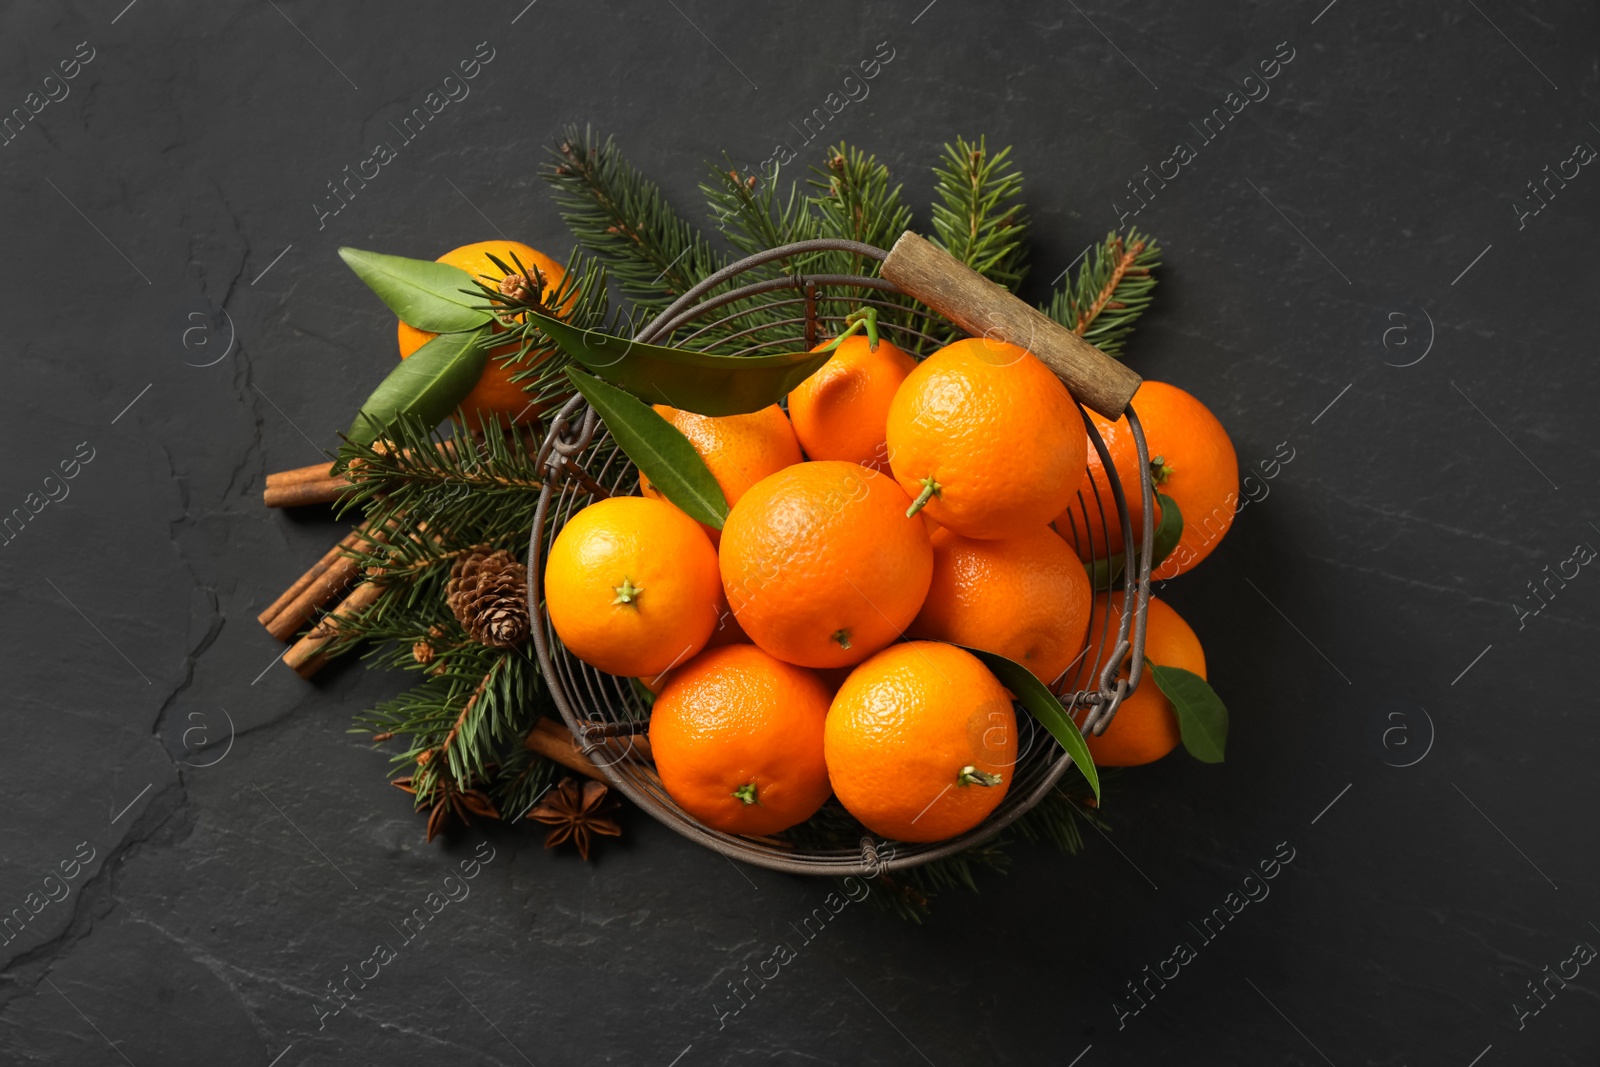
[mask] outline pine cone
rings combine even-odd
[[[448,605],[471,638],[485,645],[501,648],[515,647],[528,637],[530,622],[525,593],[526,567],[504,550],[489,552],[479,548],[458,559],[453,565],[447,587]]]

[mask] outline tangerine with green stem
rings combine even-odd
[[[1147,380],[1140,386],[1131,403],[1143,426],[1151,459],[1151,473],[1156,489],[1173,500],[1183,516],[1183,531],[1175,549],[1152,574],[1153,580],[1168,580],[1192,569],[1211,554],[1229,531],[1239,507],[1239,475],[1235,449],[1219,419],[1199,400],[1185,391],[1167,383]]]
[[[678,805],[700,822],[727,833],[763,835],[777,833],[807,819],[821,807],[831,792],[824,755],[824,732],[832,690],[815,672],[783,662],[751,644],[736,644],[708,650],[673,671],[653,704],[649,729],[651,753],[663,787]]]
[[[926,359],[906,378],[891,403],[886,429],[890,468],[903,489],[914,498],[911,514],[923,509],[940,525],[972,538],[1000,538],[1049,523],[1067,506],[1083,474],[1088,443],[1082,416],[1062,381],[1032,354],[1017,346],[985,338],[968,338],[951,343]]]
[[[640,497],[612,497],[589,505],[569,518],[552,543],[545,563],[544,590],[547,613],[561,641],[575,656],[601,671],[621,676],[650,677],[675,667],[697,654],[714,634],[723,602],[715,550],[698,523],[667,502]]]
[[[911,501],[890,476],[846,461],[814,461],[786,467],[756,484],[731,508],[723,528],[719,557],[723,585],[738,622],[754,643],[783,660],[809,667],[835,667],[858,663],[900,636],[921,606],[932,578],[933,554],[925,524],[905,514]]]
[[[1010,694],[981,661],[965,650],[941,642],[913,641],[890,646],[856,668],[836,693],[826,719],[825,752],[829,777],[839,802],[868,829],[884,837],[913,842],[940,841],[976,827],[1000,804],[1009,788],[1017,759],[1017,728]]]
[[[788,411],[796,436],[811,460],[847,460],[882,471],[888,469],[886,435],[888,412],[898,388],[916,367],[915,359],[876,333],[876,309],[868,308],[862,313],[851,313],[854,320],[838,338],[813,350],[834,352],[829,361],[788,394]]]

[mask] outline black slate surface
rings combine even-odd
[[[1600,179],[1574,146],[1600,144],[1596,11],[1580,1],[982,4],[967,0],[733,6],[707,3],[189,4],[101,0],[0,10],[0,107],[39,110],[0,146],[4,397],[0,510],[38,509],[0,545],[6,732],[0,910],[39,908],[0,948],[0,1060],[7,1064],[823,1063],[1573,1065],[1596,1062],[1600,875],[1592,817],[1600,743],[1590,679],[1600,577],[1583,565],[1536,614],[1529,587],[1600,539],[1592,323]],[[702,162],[722,151],[757,167],[860,61],[883,49],[893,58],[825,133],[875,149],[925,204],[937,146],[959,133],[1016,145],[1036,226],[1032,296],[1129,210],[1170,249],[1157,302],[1130,347],[1136,369],[1194,391],[1226,422],[1245,467],[1293,450],[1213,558],[1165,594],[1199,631],[1235,724],[1225,766],[1175,757],[1118,778],[1105,814],[1115,831],[1074,857],[1021,848],[1011,874],[945,897],[922,928],[850,904],[736,1015],[730,989],[822,901],[823,885],[730,865],[636,814],[596,865],[545,852],[531,827],[424,846],[407,798],[384,784],[385,756],[345,732],[352,714],[394,690],[397,680],[348,665],[302,683],[253,616],[338,535],[328,515],[264,512],[264,473],[313,461],[393,358],[391,320],[333,254],[344,242],[425,257],[497,229],[562,256],[571,245],[535,171],[562,122],[594,122],[691,208]],[[399,117],[477,52],[479,77],[336,215],[322,198]],[[476,849],[491,860],[337,1017],[316,1005]],[[1272,57],[1293,56],[1213,141],[1194,127]],[[1126,186],[1183,141],[1195,155],[1142,205]],[[1198,925],[1245,890],[1257,895],[1212,939]]]

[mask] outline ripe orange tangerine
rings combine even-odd
[[[1062,381],[1032,354],[1017,346],[978,337],[954,342],[927,358],[907,377],[891,403],[886,430],[890,466],[901,487],[942,526],[968,537],[999,538],[1049,523],[1066,507],[1082,477],[1088,443],[1082,417]]]
[[[1235,449],[1223,425],[1207,407],[1189,393],[1168,383],[1146,380],[1131,401],[1145,430],[1156,488],[1171,498],[1178,506],[1183,518],[1183,533],[1174,551],[1151,576],[1165,581],[1194,568],[1212,552],[1230,529],[1238,508],[1239,473]]]
[[[673,671],[652,708],[649,731],[652,755],[664,789],[685,811],[712,828],[735,834],[773,834],[803,821],[819,810],[831,791],[822,747],[831,691],[814,672],[784,662],[749,644],[710,649]]]
[[[896,391],[917,365],[913,358],[884,338],[873,349],[867,336],[856,334],[842,340],[827,363],[788,394],[789,417],[806,456],[813,460],[847,460],[882,471],[888,471],[886,436],[888,412]],[[833,342],[825,342],[812,351],[818,350]]]
[[[922,605],[932,576],[933,552],[923,522],[905,514],[911,501],[889,476],[846,461],[817,461],[792,465],[756,483],[732,508],[724,525],[719,561],[723,587],[739,623],[754,643],[783,660],[809,667],[832,667],[858,663],[900,636]]]
[[[1103,735],[1085,738],[1096,766],[1130,766],[1148,763],[1167,755],[1182,741],[1175,709],[1146,669],[1138,688],[1123,700]],[[1150,597],[1146,628],[1145,656],[1151,663],[1184,669],[1205,678],[1206,672],[1204,653],[1199,640],[1187,623],[1165,601]],[[1107,594],[1097,595],[1089,628],[1090,642],[1097,641],[1103,623],[1109,625],[1108,641],[1113,639],[1121,620],[1121,592],[1111,595],[1107,621]],[[1128,672],[1125,664],[1118,676],[1126,679]]]
[[[731,508],[756,482],[785,467],[802,462],[803,456],[788,418],[776,403],[757,412],[728,416],[711,417],[681,410],[664,405],[654,405],[654,409],[687,438],[705,462]],[[640,489],[644,496],[665,499],[641,472]],[[714,545],[720,542],[720,532],[706,527]]]
[[[1006,539],[970,539],[944,529],[933,534],[934,577],[923,607],[907,632],[914,637],[946,641],[1003,655],[1026,666],[1047,686],[1055,682],[1082,650],[1091,607],[1091,586],[1084,566],[1058,534],[1048,526],[1040,526]]]
[[[614,675],[650,677],[671,669],[696,655],[707,643],[717,624],[722,599],[715,552],[700,525],[667,503],[640,497],[612,497],[589,505],[568,520],[550,547],[544,578],[545,607],[563,645],[584,662]]]
[[[1055,518],[1054,525],[1083,561],[1104,560],[1124,549],[1122,529],[1114,492],[1098,451],[1091,444],[1087,450],[1087,466],[1077,493],[1064,511]],[[1124,495],[1136,544],[1142,534],[1144,514],[1141,477],[1137,448],[1125,415],[1113,422],[1093,412],[1088,413],[1112,460],[1114,471]],[[1156,502],[1153,523],[1159,525],[1161,518],[1160,504]]]
[[[526,268],[536,268],[544,275],[546,286],[540,298],[552,298],[558,290],[564,275],[563,267],[541,252],[519,242],[500,240],[468,244],[445,253],[436,261],[463,269],[475,280],[497,283],[505,277],[505,272],[496,267],[489,257],[493,255],[514,268],[517,260]],[[525,368],[508,366],[504,361],[518,352],[520,345],[508,344],[490,350],[488,362],[477,384],[460,405],[471,417],[479,412],[492,413],[506,420],[523,423],[537,419],[538,412],[529,407],[530,399],[520,384],[511,382],[512,375]],[[401,359],[405,359],[437,335],[411,326],[403,321],[397,323],[397,339]]]
[[[981,823],[1005,797],[1018,755],[1015,715],[1008,691],[975,656],[955,646],[936,642],[916,641],[892,645],[857,667],[835,695],[827,717],[825,748],[828,773],[835,793],[845,808],[875,834],[906,841],[925,842],[953,837]]]

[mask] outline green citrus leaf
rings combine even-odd
[[[414,416],[431,429],[454,411],[472,390],[482,374],[488,358],[487,328],[469,332],[445,333],[431,340],[397,365],[362,406],[346,435],[349,440],[359,445],[371,445],[400,414]]]
[[[653,409],[625,391],[569,366],[565,371],[578,390],[601,417],[620,448],[667,499],[696,520],[720,531],[729,509],[722,491],[704,461],[686,437]]]
[[[659,403],[703,415],[720,416],[756,412],[777,402],[830,359],[831,353],[787,353],[747,356],[725,356],[646,344],[571,325],[531,310],[527,317],[574,360],[604,380],[650,403]]]
[[[470,330],[489,322],[492,316],[482,307],[487,298],[474,297],[475,282],[467,272],[446,264],[341,247],[339,253],[344,262],[406,323],[418,329],[436,333]]]
[[[1182,534],[1183,520],[1179,507],[1170,497],[1157,492],[1154,497],[1161,507],[1162,519],[1153,532],[1152,554],[1153,558],[1151,569],[1153,574],[1177,546]],[[1123,553],[1118,553],[1104,560],[1097,560],[1089,568],[1093,590],[1102,591],[1115,588],[1122,578],[1125,562]]]
[[[1152,573],[1159,568],[1178,545],[1184,526],[1181,510],[1173,499],[1158,492],[1154,497],[1161,507],[1162,521],[1153,532],[1152,559],[1151,569]]]
[[[1205,679],[1194,673],[1179,668],[1155,665],[1146,660],[1147,669],[1154,681],[1176,710],[1183,745],[1190,754],[1204,762],[1223,763],[1228,725],[1227,708]]]
[[[981,660],[1006,688],[1010,690],[1061,745],[1077,766],[1099,800],[1100,788],[1098,774],[1084,738],[1057,699],[1033,673],[1020,663],[1000,655],[967,646],[961,646]]]

